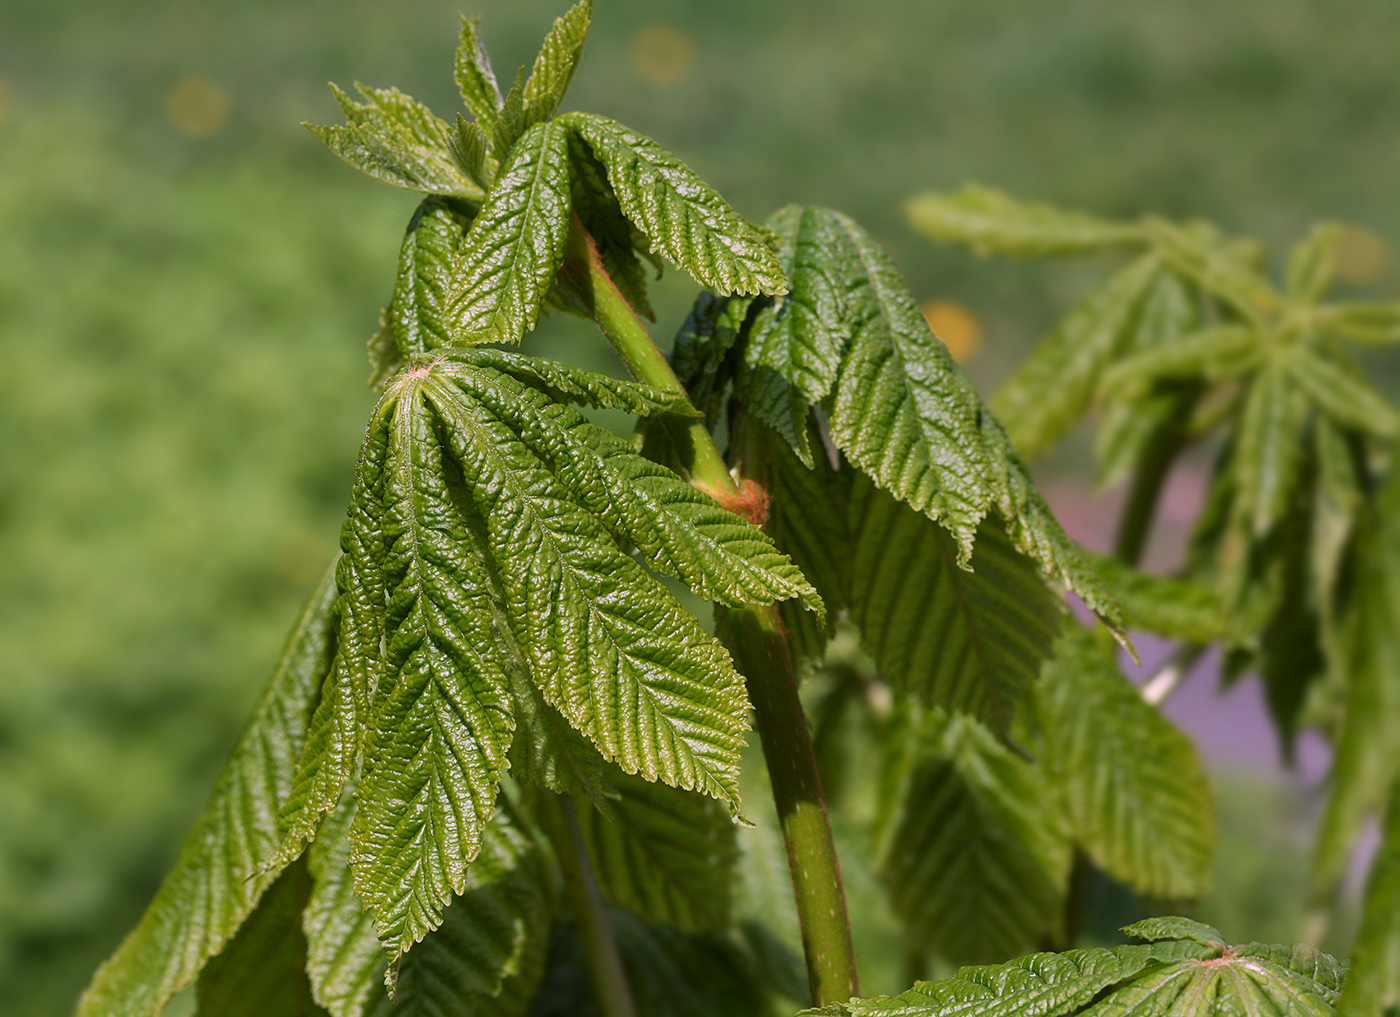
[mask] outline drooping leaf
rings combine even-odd
[[[1204,645],[1225,637],[1230,632],[1231,618],[1216,590],[1189,579],[1166,578],[1128,567],[1115,557],[1086,552],[1100,576],[1121,608],[1125,624],[1131,628],[1190,643]]]
[[[280,848],[277,815],[289,788],[316,695],[329,669],[335,641],[334,584],[329,574],[304,608],[260,704],[218,782],[205,811],[186,840],[173,869],[135,929],[97,973],[77,1006],[79,1017],[155,1017],[179,990],[192,982],[205,962],[222,948],[237,931],[278,873],[271,868]]]
[[[468,18],[463,16],[459,44],[456,50],[454,61],[455,78],[463,101],[487,136],[493,136],[498,127],[500,109],[503,102],[497,81],[487,53],[479,34],[479,18]]]
[[[720,930],[731,925],[733,886],[737,858],[736,827],[727,810],[711,798],[616,773],[609,780],[618,797],[600,801],[601,809],[578,808],[578,822],[601,890],[608,903],[624,908],[653,923],[665,923],[685,931]]]
[[[1049,655],[1064,618],[1063,603],[1045,584],[1036,564],[1015,549],[1000,522],[988,517],[978,528],[970,571],[958,568],[958,547],[942,527],[872,485],[866,477],[855,478],[849,504],[851,543],[849,606],[851,620],[860,628],[863,642],[886,681],[936,707],[973,714],[993,727],[1005,728],[1021,696],[1028,690]]]
[[[1137,225],[1117,223],[1080,212],[1045,205],[1020,202],[1000,192],[976,185],[952,194],[928,192],[912,199],[903,207],[907,218],[916,229],[938,242],[961,243],[984,255],[999,254],[1026,257],[1072,254],[1140,243],[1145,238]]]
[[[892,494],[942,523],[958,542],[961,565],[970,557],[974,533],[993,497],[988,458],[978,430],[981,403],[945,348],[934,336],[889,255],[860,227],[840,213],[826,211],[836,237],[828,257],[829,271],[840,273],[844,314],[851,338],[839,370],[831,410],[831,439],[859,468]]]
[[[304,862],[300,859],[285,868],[260,899],[257,906],[225,948],[205,965],[197,981],[197,1017],[325,1017],[326,1012],[314,1002],[306,970],[307,942],[301,926],[301,915],[311,890],[311,880]]]
[[[972,718],[932,715],[913,721],[917,739],[899,798],[901,812],[881,853],[878,870],[890,890],[891,904],[916,941],[954,961],[985,961],[1015,955],[1056,930],[1060,921],[1070,862],[1070,845],[1048,786],[1035,768],[1012,752]]]
[[[455,345],[474,345],[487,342],[518,342],[535,326],[563,256],[569,229],[571,184],[566,131],[555,122],[532,127],[519,138],[468,232],[455,268],[445,317]]]
[[[1029,460],[1052,447],[1075,425],[1091,403],[1104,370],[1132,344],[1134,329],[1143,312],[1143,305],[1161,276],[1161,263],[1154,254],[1146,254],[1125,267],[1073,308],[997,390],[991,404],[1015,446]]]
[[[1318,322],[1323,329],[1337,334],[1347,339],[1364,345],[1385,346],[1400,342],[1400,304],[1392,303],[1378,304],[1350,304],[1330,306],[1319,309]]]
[[[1331,789],[1321,823],[1315,852],[1313,879],[1316,890],[1324,891],[1343,875],[1366,814],[1380,811],[1400,765],[1400,471],[1393,471],[1367,516],[1353,554],[1357,588],[1352,596],[1352,605],[1339,630],[1340,671],[1345,676],[1341,725],[1334,744],[1334,762],[1330,777]]]
[[[648,138],[606,118],[593,114],[570,112],[560,117],[558,121],[579,134],[606,168],[609,183],[627,217],[650,238],[651,247],[704,285],[722,294],[780,294],[787,290],[783,273],[763,234],[740,216],[680,160]]]
[[[1396,781],[1390,793],[1390,802],[1383,826],[1380,848],[1372,862],[1364,896],[1364,910],[1353,948],[1352,965],[1338,1009],[1340,1017],[1365,1017],[1393,1013],[1400,1004],[1400,781]]]
[[[1342,427],[1384,440],[1392,438],[1400,428],[1400,415],[1376,389],[1356,374],[1342,369],[1337,363],[1305,347],[1300,347],[1288,361],[1291,380],[1320,410]]]
[[[332,84],[333,92],[348,121],[346,126],[306,125],[329,149],[352,166],[384,182],[407,189],[480,201],[483,196],[480,186],[467,175],[452,156],[452,127],[432,114],[428,108],[397,89],[379,89],[357,86],[366,101],[362,105]]]
[[[964,968],[954,978],[920,984],[896,997],[854,1000],[803,1013],[833,1017],[1094,1017],[1214,1017],[1219,1014],[1247,1014],[1256,1017],[1333,1017],[1346,966],[1308,946],[1230,945],[1201,938],[1216,931],[1182,919],[1162,919],[1129,927],[1125,932],[1157,939],[1161,935],[1186,937],[1135,945],[1035,954],[1000,965]]]
[[[1072,834],[1091,859],[1114,879],[1149,896],[1177,899],[1201,896],[1208,885],[1215,841],[1215,813],[1207,780],[1195,745],[1166,719],[1117,671],[1113,644],[1076,626],[1065,634],[1035,690],[1036,715],[1046,744],[1041,765],[1061,797]]]
[[[382,984],[386,961],[385,952],[376,935],[373,918],[355,895],[350,869],[350,828],[356,805],[353,785],[323,824],[316,840],[309,846],[306,856],[312,887],[300,920],[307,943],[306,972],[316,1002],[334,1017],[361,1017],[375,989]]]
[[[1236,512],[1247,522],[1255,539],[1265,535],[1285,514],[1301,466],[1304,428],[1308,407],[1307,402],[1290,379],[1289,355],[1276,355],[1268,360],[1252,381],[1241,409],[1231,469],[1238,485]]]
[[[551,117],[560,103],[571,82],[588,31],[592,9],[592,0],[580,0],[563,15],[556,19],[541,48],[523,90],[523,124],[526,129]]]
[[[392,1001],[381,993],[367,1011],[375,1017],[416,1017],[420,1015],[481,1013],[493,1017],[524,1014],[543,974],[553,916],[551,861],[538,840],[509,806],[502,806],[487,829],[481,851],[471,865],[465,889],[446,910],[441,925],[404,957],[397,973],[397,987]]]

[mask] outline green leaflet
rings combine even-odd
[[[1393,437],[1400,428],[1400,415],[1378,391],[1354,372],[1345,371],[1334,359],[1327,359],[1305,346],[1296,350],[1287,362],[1291,379],[1300,391],[1321,411],[1343,428],[1385,440]]]
[[[1064,619],[1063,603],[1045,584],[1036,564],[1015,549],[1000,523],[990,517],[979,526],[969,572],[958,567],[958,548],[944,529],[858,476],[852,485],[849,510],[851,541],[849,604],[851,620],[860,628],[863,642],[886,680],[930,705],[971,714],[994,727],[1004,729],[1022,695],[1030,688],[1047,658]]]
[[[305,855],[313,885],[302,914],[302,925],[307,943],[306,971],[316,1002],[334,1017],[361,1017],[373,990],[383,982],[385,953],[375,933],[373,918],[355,895],[349,866],[350,850],[350,827],[356,807],[353,784],[327,819]]]
[[[1248,240],[1231,240],[1210,224],[1195,222],[1183,226],[1153,218],[1145,223],[1154,245],[1166,263],[1176,272],[1230,308],[1242,319],[1257,326],[1263,323],[1267,314],[1278,309],[1282,298],[1259,272],[1264,256],[1263,246]]]
[[[1240,325],[1223,325],[1206,329],[1169,344],[1151,347],[1121,360],[1104,373],[1100,386],[1101,393],[1123,399],[1138,398],[1147,392],[1151,386],[1164,380],[1201,379],[1212,382],[1240,377],[1256,370],[1263,355],[1259,333],[1254,329]]]
[[[1201,896],[1208,886],[1215,841],[1215,815],[1210,790],[1195,745],[1148,703],[1117,669],[1113,644],[1076,626],[1066,632],[1035,690],[1035,713],[1044,739],[1043,770],[1060,796],[1074,837],[1093,861],[1116,880],[1148,896],[1177,899]]]
[[[449,298],[454,288],[457,263],[470,220],[440,198],[430,197],[420,204],[410,221],[401,249],[393,298],[388,314],[398,353],[398,360],[433,349],[453,345],[453,336],[447,325],[446,311]]]
[[[731,924],[733,884],[737,859],[736,827],[727,810],[712,799],[614,772],[608,779],[617,797],[600,799],[601,810],[579,806],[578,821],[604,899],[653,923],[665,923],[683,931],[722,930]]]
[[[499,125],[499,114],[503,101],[490,60],[479,34],[479,18],[463,17],[459,43],[454,56],[454,76],[464,103],[472,113],[477,123],[488,137],[494,135]]]
[[[419,102],[395,88],[381,89],[357,86],[367,102],[361,105],[333,84],[332,89],[349,123],[345,126],[307,126],[329,149],[352,166],[384,182],[408,189],[481,201],[482,190],[451,157],[452,129]]]
[[[204,813],[187,838],[174,867],[139,923],[97,973],[78,1005],[78,1017],[155,1017],[180,988],[191,983],[204,963],[232,937],[277,875],[273,868],[280,844],[276,819],[280,805],[286,797],[315,696],[329,667],[335,624],[331,575],[327,575],[304,609],[259,706],[219,780]]]
[[[571,185],[566,132],[557,122],[533,126],[520,137],[469,230],[451,278],[453,288],[446,309],[447,325],[457,345],[474,345],[487,342],[519,342],[535,325],[563,258],[569,227]]]
[[[1230,632],[1231,619],[1217,591],[1189,579],[1164,578],[1129,567],[1115,557],[1085,552],[1122,610],[1124,621],[1128,627],[1190,643],[1204,645],[1226,637]]]
[[[855,1017],[1117,1017],[1130,1014],[1136,1017],[1332,1017],[1346,966],[1307,946],[1227,945],[1203,940],[1202,934],[1216,931],[1179,918],[1137,924],[1122,931],[1159,940],[1150,944],[1035,954],[994,966],[964,968],[952,979],[920,983],[901,995],[836,1004],[804,1014]]]
[[[1339,672],[1344,675],[1343,710],[1330,780],[1332,785],[1315,849],[1313,881],[1316,889],[1325,892],[1343,874],[1366,813],[1380,810],[1400,764],[1400,689],[1395,676],[1400,673],[1400,471],[1392,471],[1371,511],[1365,514],[1352,556],[1357,585],[1352,606],[1339,628]]]
[[[301,927],[301,913],[312,887],[305,863],[300,859],[287,867],[264,893],[257,906],[222,952],[208,960],[197,981],[198,1017],[324,1017],[325,1012],[314,1002],[306,971],[307,941]]]
[[[1391,788],[1389,805],[1383,827],[1381,845],[1372,865],[1365,892],[1364,912],[1353,949],[1352,966],[1338,1010],[1342,1017],[1369,1017],[1373,1015],[1393,1013],[1400,1001],[1400,779]]]
[[[703,285],[722,293],[780,294],[786,291],[784,275],[763,234],[741,217],[682,162],[652,140],[600,115],[570,112],[557,119],[588,142],[595,157],[606,167],[608,180],[626,216],[647,235],[653,249],[690,274]]]
[[[1059,928],[1070,863],[1070,845],[1046,783],[1037,770],[970,718],[932,714],[921,718],[916,711],[909,737],[915,738],[904,778],[884,793],[896,793],[901,804],[880,852],[879,873],[891,892],[891,903],[917,941],[953,961],[996,960],[1023,951]]]
[[[1134,333],[1145,303],[1162,277],[1160,259],[1148,253],[1126,266],[1072,309],[998,390],[990,403],[1017,449],[1030,460],[1052,447],[1070,430],[1089,407],[1105,369],[1133,345]]]
[[[692,403],[702,412],[708,428],[714,430],[727,406],[727,392],[734,366],[730,361],[730,352],[743,336],[750,311],[756,302],[754,297],[719,297],[707,290],[702,290],[676,336],[670,361],[678,379],[688,392]]]
[[[858,266],[839,265],[837,251],[848,246],[840,222],[824,210],[790,205],[767,220],[782,241],[779,257],[791,291],[782,302],[760,310],[749,329],[746,350],[735,385],[750,412],[787,439],[807,467],[814,466],[808,435],[808,415],[812,404],[822,401],[835,382],[844,350],[851,337],[852,325],[846,312],[845,290],[848,277],[859,272]]]
[[[1363,345],[1386,346],[1400,342],[1400,304],[1369,304],[1359,303],[1320,308],[1318,314],[1319,325],[1326,330]]]
[[[562,16],[556,19],[542,46],[523,91],[523,126],[527,129],[552,117],[571,82],[588,31],[592,9],[592,0],[581,0]]]
[[[854,222],[836,212],[827,212],[845,235],[842,247],[832,254],[832,265],[842,271],[851,340],[840,367],[830,413],[832,440],[852,462],[897,497],[942,523],[958,541],[961,565],[970,557],[975,529],[994,497],[988,457],[978,433],[980,401],[942,344],[934,336],[888,254]]]
[[[1290,351],[1271,356],[1250,384],[1241,411],[1230,469],[1238,485],[1235,510],[1246,523],[1255,539],[1261,538],[1284,516],[1300,470],[1303,444],[1303,431],[1309,407],[1290,377]]]
[[[648,295],[648,273],[638,252],[646,252],[659,274],[662,265],[650,255],[647,240],[628,220],[607,181],[606,169],[593,155],[587,143],[576,133],[570,132],[568,138],[573,187],[572,196],[573,210],[598,250],[605,270],[629,305],[642,317],[656,320]],[[587,306],[587,299],[579,301]]]
[[[1071,254],[1140,243],[1145,239],[1140,226],[1116,223],[1079,212],[1043,205],[1020,202],[1000,192],[979,186],[970,186],[950,195],[929,191],[910,200],[904,206],[905,215],[913,227],[936,241],[963,244],[984,255],[999,254],[1026,257]]]
[[[1335,273],[1336,250],[1343,228],[1337,223],[1321,223],[1314,226],[1307,237],[1296,244],[1290,253],[1286,273],[1286,290],[1290,298],[1301,303],[1316,304],[1332,285]]]

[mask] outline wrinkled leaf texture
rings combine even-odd
[[[367,434],[344,536],[343,603],[347,604],[344,645],[303,765],[307,778],[285,813],[289,836],[307,836],[340,793],[362,742],[365,750],[351,837],[355,893],[374,914],[381,939],[396,957],[436,926],[449,899],[461,892],[493,808],[513,737],[522,681],[624,771],[716,797],[737,810],[735,775],[749,706],[727,653],[643,566],[678,577],[701,597],[736,606],[798,597],[820,610],[817,595],[765,535],[555,398],[566,395],[597,405],[636,410],[667,410],[672,397],[632,384],[486,349],[413,360],[382,397]]]
[[[899,996],[850,1001],[803,1013],[836,1017],[1047,1017],[1131,1015],[1135,1017],[1213,1017],[1218,1014],[1249,1014],[1255,1017],[1332,1017],[1345,976],[1346,966],[1308,946],[1230,945],[1204,940],[1216,930],[1178,918],[1182,939],[1157,938],[1166,930],[1144,922],[1123,931],[1158,940],[1149,944],[1034,954],[999,965],[963,968],[953,979],[920,983]]]

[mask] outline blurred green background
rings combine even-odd
[[[478,13],[502,76],[527,59],[564,0],[478,0],[470,11],[447,2],[123,0],[7,0],[0,12],[0,918],[0,999],[9,1015],[61,1014],[150,897],[232,743],[296,607],[332,553],[368,396],[363,346],[389,293],[399,235],[415,198],[359,176],[323,152],[298,122],[340,122],[324,82],[396,84],[446,114],[457,107],[449,67],[460,13]],[[594,32],[568,104],[607,113],[663,141],[754,219],[790,200],[839,206],[868,224],[892,249],[921,299],[957,302],[985,337],[969,368],[984,387],[994,383],[1098,269],[990,264],[928,246],[901,222],[898,203],[918,190],[978,180],[1029,197],[1115,214],[1203,215],[1281,245],[1321,216],[1366,224],[1373,295],[1400,294],[1387,244],[1400,238],[1399,5],[1392,0],[1184,0],[1133,5],[1109,0],[598,0]],[[1278,886],[1302,878],[1307,816],[1297,797],[1258,793],[1260,775],[1221,779],[1226,838],[1214,908],[1234,938],[1291,938],[1300,914]],[[600,341],[574,321],[548,323],[534,347],[604,364]],[[692,289],[672,273],[662,288],[660,333],[672,332]],[[1272,838],[1262,860],[1256,830],[1267,820]]]

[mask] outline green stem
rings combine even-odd
[[[637,1012],[603,898],[597,884],[579,825],[574,803],[569,797],[555,796],[557,808],[553,821],[558,828],[554,840],[564,878],[564,888],[573,922],[583,944],[596,997],[603,1017],[637,1017]]]
[[[719,626],[747,686],[763,748],[789,860],[813,1000],[816,1005],[846,1000],[860,993],[844,893],[808,724],[799,697],[796,671],[776,607],[729,609],[716,608]],[[576,220],[563,274],[636,378],[683,399],[689,398],[651,334],[609,276],[591,238]],[[733,504],[741,490],[701,419],[664,421],[689,470],[691,482],[724,504]]]
[[[808,724],[800,699],[791,656],[776,607],[736,610],[716,607],[717,629],[745,677],[764,754],[785,846],[797,904],[813,1004],[839,1003],[859,994],[858,978],[842,882]]]

